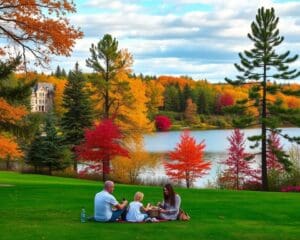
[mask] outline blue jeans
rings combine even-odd
[[[111,219],[110,218],[109,222],[114,222],[121,217],[121,215],[125,213],[126,208],[123,208],[125,209],[113,211]]]

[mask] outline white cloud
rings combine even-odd
[[[286,39],[280,50],[290,49],[294,54],[299,53],[300,17],[298,13],[300,2],[286,2],[276,3],[271,0],[256,0],[248,1],[226,0],[164,0],[159,6],[148,8],[137,0],[91,0],[83,6],[99,10],[99,13],[86,13],[77,14],[72,17],[72,23],[81,27],[85,34],[85,38],[77,42],[73,56],[68,62],[73,63],[80,61],[85,65],[85,60],[89,55],[89,48],[92,43],[97,43],[104,33],[109,33],[118,39],[120,48],[127,48],[135,57],[134,71],[146,74],[161,74],[190,75],[217,81],[222,80],[226,76],[231,76],[236,73],[232,64],[238,60],[237,53],[252,46],[251,41],[247,39],[247,34],[250,30],[250,24],[254,20],[258,8],[262,6],[269,7],[273,6],[280,19],[279,26],[280,32]],[[205,4],[210,5],[212,10],[203,11],[195,6],[190,10],[186,10],[180,13],[172,10],[181,6],[186,7],[191,4]],[[299,66],[299,62],[294,66]]]
[[[127,1],[111,0],[92,0],[84,4],[88,7],[90,7],[102,9],[108,9],[126,12],[131,12],[138,11],[142,9],[142,7],[137,4],[128,3],[131,1],[125,2]]]

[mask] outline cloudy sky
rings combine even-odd
[[[285,40],[281,47],[281,51],[289,49],[294,54],[300,54],[300,1],[294,0],[206,0],[101,0],[75,0],[77,8],[77,13],[70,16],[72,24],[80,27],[84,33],[84,38],[78,41],[70,58],[56,57],[51,58],[53,70],[58,64],[68,70],[73,67],[77,60],[84,71],[92,71],[85,66],[85,61],[89,56],[89,48],[92,43],[97,43],[107,32],[118,39],[120,48],[125,48],[134,55],[134,72],[155,75],[188,75],[196,79],[206,79],[212,82],[223,81],[224,77],[233,77],[236,73],[233,63],[238,61],[238,52],[251,47],[251,43],[246,36],[250,29],[250,25],[256,14],[258,8],[262,6],[275,8],[276,13],[280,18],[279,29]],[[300,68],[300,59],[294,65]]]

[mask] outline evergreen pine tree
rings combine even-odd
[[[111,92],[112,89],[114,88],[125,93],[129,91],[129,86],[128,82],[124,81],[120,81],[116,79],[116,75],[128,62],[128,60],[122,58],[122,52],[118,48],[118,43],[117,39],[106,33],[101,40],[96,44],[92,44],[90,49],[91,57],[86,60],[87,66],[91,68],[95,71],[95,75],[96,79],[91,79],[93,84],[98,90],[103,100],[103,118],[108,119],[112,117],[111,111],[112,105],[116,100]]]
[[[259,124],[261,129],[261,134],[247,139],[255,142],[253,148],[261,145],[261,161],[262,183],[263,190],[268,190],[267,165],[267,131],[274,132],[281,135],[291,141],[296,141],[300,144],[300,138],[283,135],[278,127],[282,124],[287,123],[298,126],[300,125],[300,109],[285,109],[282,105],[282,101],[278,100],[274,102],[268,100],[267,95],[276,93],[278,87],[267,83],[268,80],[276,79],[287,80],[296,78],[300,76],[300,72],[296,69],[290,70],[289,64],[297,60],[298,56],[289,57],[290,51],[280,54],[277,53],[277,48],[283,42],[284,37],[280,36],[278,26],[279,18],[275,16],[275,12],[273,8],[269,9],[264,9],[263,7],[258,10],[255,21],[251,25],[251,33],[248,34],[249,39],[254,43],[254,47],[250,50],[239,54],[241,60],[241,64],[235,64],[236,69],[242,74],[237,76],[237,80],[233,81],[227,78],[224,80],[233,85],[238,85],[247,83],[247,81],[251,81],[252,87],[249,92],[249,98],[242,101],[238,101],[237,105],[230,109],[232,112],[237,113],[242,117],[233,119],[236,127],[244,127],[255,124]],[[279,161],[288,169],[290,165],[286,156],[281,150],[276,152]],[[254,116],[250,114],[245,114],[245,109],[251,105],[259,108],[259,116]]]
[[[79,69],[78,63],[75,64],[75,70],[71,72],[69,78],[64,91],[63,100],[63,106],[66,110],[62,118],[61,123],[64,135],[64,142],[70,146],[73,151],[74,146],[80,144],[84,137],[84,129],[92,126],[92,113],[91,106],[88,95],[84,88],[85,88],[86,79],[82,73]],[[74,170],[77,171],[77,161],[78,160],[74,159]]]
[[[180,110],[180,97],[178,92],[178,88],[177,87],[173,85],[170,85],[165,88],[164,97],[164,110],[167,111],[174,111],[179,112]]]
[[[46,117],[46,122],[42,133],[38,132],[28,152],[27,158],[27,162],[35,167],[36,171],[38,167],[46,167],[50,176],[53,170],[60,170],[68,167],[71,161],[71,157],[72,155],[68,148],[63,143],[63,139],[58,133],[55,124],[55,119],[53,113],[49,112]]]
[[[67,76],[65,69],[62,69],[61,73],[61,77],[64,78],[68,77]]]
[[[61,76],[61,69],[59,65],[58,65],[55,72],[55,76],[58,78],[62,77]]]

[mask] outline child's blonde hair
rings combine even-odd
[[[136,192],[134,196],[134,200],[137,201],[142,201],[144,196],[145,195],[141,192]]]

